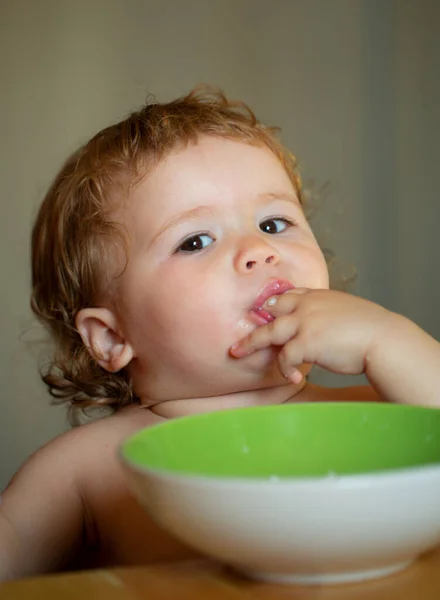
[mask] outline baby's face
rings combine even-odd
[[[139,395],[158,400],[211,396],[275,385],[285,381],[276,368],[274,350],[264,350],[239,361],[230,357],[229,350],[232,344],[248,334],[265,320],[257,314],[258,298],[268,285],[318,288],[328,287],[328,275],[325,261],[307,222],[292,185],[282,165],[269,149],[213,137],[202,137],[197,144],[174,152],[161,162],[135,189],[125,221],[132,241],[128,266],[121,284],[120,319],[124,335],[133,347],[135,357],[130,366],[135,391]]]

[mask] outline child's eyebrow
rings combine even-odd
[[[213,207],[209,206],[201,205],[185,211],[175,216],[168,221],[164,225],[156,234],[153,238],[149,245],[149,247],[153,246],[160,237],[167,231],[171,230],[181,223],[190,220],[209,214],[213,214],[215,212]]]
[[[295,193],[281,192],[269,192],[263,193],[258,195],[257,199],[262,203],[269,201],[273,201],[280,200],[299,205],[300,204],[298,198]]]

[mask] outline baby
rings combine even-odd
[[[43,377],[53,396],[75,408],[107,405],[115,409],[113,415],[72,430],[47,444],[26,462],[4,492],[0,516],[0,578],[6,579],[65,569],[175,561],[195,556],[194,552],[163,532],[140,508],[128,489],[116,452],[121,441],[137,430],[178,416],[230,408],[290,402],[377,400],[440,406],[440,344],[407,319],[361,298],[330,290],[324,257],[304,215],[300,179],[295,159],[279,142],[273,128],[263,126],[243,103],[228,101],[221,93],[197,89],[172,103],[150,103],[123,121],[100,132],[69,159],[53,183],[41,207],[32,235],[33,311],[49,329],[56,347],[52,364]],[[371,386],[329,390],[306,382],[313,363],[339,374],[366,374]]]

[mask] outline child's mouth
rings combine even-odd
[[[263,325],[268,323],[274,320],[274,317],[269,312],[262,308],[252,308],[250,312],[253,321],[258,325]]]
[[[250,314],[253,321],[258,325],[263,325],[269,323],[274,320],[273,315],[265,309],[264,310],[263,305],[271,296],[280,295],[289,290],[294,289],[294,286],[286,280],[274,279],[267,283],[257,298],[250,310]]]

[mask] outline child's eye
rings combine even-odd
[[[176,249],[176,253],[184,253],[197,252],[204,249],[210,245],[215,241],[210,234],[198,234],[192,236],[188,238]]]
[[[276,218],[271,218],[261,222],[259,226],[262,231],[269,234],[275,234],[280,233],[295,225],[293,221],[283,217],[278,217]]]

